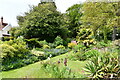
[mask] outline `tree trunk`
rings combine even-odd
[[[107,43],[107,32],[105,30],[103,33],[104,38],[104,42]]]
[[[116,38],[116,28],[118,28],[114,26],[113,29],[112,40],[114,41]]]
[[[103,33],[104,41],[106,44],[108,39],[107,38],[107,30],[105,26],[103,28]]]

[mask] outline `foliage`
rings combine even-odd
[[[97,42],[96,47],[99,48],[109,47],[111,42],[112,41],[108,41],[106,44],[104,41],[99,41],[101,42]]]
[[[64,43],[63,44],[64,40],[59,36],[57,36],[54,40],[54,42],[52,43],[48,43],[48,44],[51,48],[55,48],[60,45],[63,45]]]
[[[64,46],[65,46],[69,45],[67,44],[70,43],[72,39],[70,38],[66,38],[63,42]]]
[[[63,54],[69,51],[67,50],[69,49],[45,49],[43,50],[45,53],[46,58],[49,57],[50,53],[52,56],[52,57]]]
[[[49,48],[55,48],[56,46],[56,44],[54,43],[49,43],[47,44],[51,47]]]
[[[34,49],[30,52],[33,54],[37,56],[44,56],[44,52],[36,50],[37,49]]]
[[[7,70],[14,69],[25,66],[32,63],[35,63],[36,61],[43,60],[59,55],[63,54],[69,51],[68,46],[71,50],[71,54],[70,55],[66,55],[68,59],[73,60],[77,60],[82,61],[86,60],[88,62],[85,67],[86,72],[90,74],[89,78],[90,77],[95,78],[113,78],[118,77],[118,72],[119,74],[120,70],[118,62],[118,54],[120,51],[120,40],[116,40],[115,41],[117,34],[119,39],[120,28],[118,24],[118,21],[120,18],[118,7],[119,9],[120,7],[117,2],[105,3],[101,2],[86,2],[83,4],[76,4],[69,8],[65,14],[62,14],[56,10],[56,8],[55,3],[43,3],[45,2],[41,3],[37,6],[32,6],[30,10],[23,15],[21,16],[17,16],[19,27],[13,28],[10,32],[12,37],[4,37],[3,41],[0,41],[0,49],[1,55],[0,53],[1,58],[0,63],[2,60],[2,65],[1,67],[3,71]],[[43,65],[45,72],[50,73],[51,77],[58,78],[73,78],[75,77],[74,73],[72,73],[70,68],[66,67],[60,69],[58,65],[51,63],[44,63]],[[76,37],[77,42],[75,41],[71,41],[74,40],[70,37]],[[112,37],[114,41],[111,43],[112,42],[107,40],[111,38]],[[29,49],[31,49],[31,53],[30,51]],[[69,36],[70,38],[67,37]]]
[[[70,42],[72,43],[68,43],[68,47],[70,48],[74,48],[77,44]]]
[[[86,47],[87,46],[85,46],[81,43],[79,43],[72,49],[75,53],[78,52],[82,53],[82,51],[85,51]]]
[[[113,31],[114,33],[112,34],[116,35],[114,31],[115,31],[115,28],[114,27],[116,26],[118,30],[119,27],[118,22],[119,16],[116,15],[116,13],[118,10],[118,3],[116,2],[107,3],[103,2],[87,2],[85,3],[84,3],[82,8],[83,16],[81,17],[82,25],[80,29],[83,28],[88,29],[92,29],[92,31],[94,35],[95,38],[99,40],[100,36],[103,36],[104,38],[104,42],[107,42],[108,35],[106,34]]]
[[[57,49],[64,49],[66,48],[62,45],[60,45],[55,48]]]
[[[95,56],[99,56],[100,52],[99,54],[98,50],[93,50],[95,49],[87,51],[84,53],[84,55],[86,58],[87,59],[91,58]]]
[[[87,29],[83,28],[85,29],[80,29],[76,38],[77,38],[78,42],[79,43],[83,43],[85,45],[83,46],[90,47],[91,44],[95,44],[96,42],[94,38],[94,36],[91,30],[92,29]]]
[[[15,40],[6,41],[2,44],[1,45],[0,47],[2,48],[2,53],[0,53],[4,55],[13,54],[14,54],[14,57],[20,57],[28,53],[29,53],[29,51],[26,46],[26,44],[23,40],[23,38],[19,37],[21,38],[13,39]],[[6,56],[7,58],[10,56]],[[11,55],[11,56],[12,56],[13,55]],[[4,59],[5,59],[5,58],[4,57]]]
[[[56,46],[63,45],[63,39],[59,36],[58,35],[55,39],[54,44],[55,42]]]
[[[9,59],[4,60],[4,62],[2,62],[1,70],[3,71],[7,71],[12,69],[16,69],[27,65],[30,64],[34,63],[40,60],[37,56],[30,54],[28,54],[22,58],[16,58],[16,57]]]
[[[48,45],[43,45],[43,49],[49,49],[51,47]]]
[[[19,27],[13,27],[10,31],[11,36],[15,38],[17,38],[22,35],[21,30],[21,28]]]
[[[98,56],[99,52],[96,50],[91,50],[85,51],[81,50],[75,53],[72,53],[71,57],[70,55],[69,58],[71,60],[76,60],[83,61],[88,60],[94,56]]]
[[[2,41],[6,41],[13,40],[13,37],[4,37],[3,36]]]
[[[63,36],[65,35],[60,32],[68,30],[64,28],[63,29],[62,24],[63,24],[62,17],[61,13],[56,10],[56,7],[54,3],[41,3],[37,6],[35,6],[31,7],[30,11],[24,14],[26,15],[22,16],[19,16],[17,17],[18,21],[19,26],[20,24],[22,34],[25,38],[29,39],[34,38],[39,38],[39,40],[46,40],[48,42],[53,42],[56,36],[59,35]]]
[[[42,48],[43,46],[49,44],[45,41],[47,40],[39,41],[38,38],[32,38],[30,39],[25,39],[26,42],[28,47],[30,48],[28,49],[38,48]]]
[[[21,37],[18,38],[13,40],[6,41],[0,44],[0,49],[3,49],[1,51],[1,55],[0,53],[2,60],[2,70],[8,70],[18,68],[26,65],[28,64],[21,61],[24,59],[26,59],[27,62],[27,58],[29,63],[34,63],[32,62],[38,61],[37,57],[33,55],[32,57],[30,53],[30,52],[26,46],[26,44],[23,38]]]
[[[28,47],[30,48],[28,49],[31,49],[37,47],[41,47],[43,46],[39,44],[38,39],[39,38],[32,38],[30,39],[25,39],[26,42]]]
[[[4,41],[0,40],[0,44],[4,43],[2,42]]]
[[[115,46],[118,46],[120,49],[120,39],[116,40],[113,42],[114,47]]]
[[[100,56],[96,56],[92,57],[90,61],[86,64],[85,68],[86,72],[90,73],[90,76],[88,77],[97,78],[113,78],[118,77],[118,74],[120,69],[118,63],[118,53],[114,53],[106,52],[107,53],[102,53],[98,55]]]
[[[70,33],[70,37],[76,37],[78,29],[81,24],[80,17],[82,16],[82,12],[79,10],[81,9],[83,5],[81,4],[76,4],[70,7],[66,10],[66,13],[68,20],[66,24],[68,24],[68,28],[70,31],[69,35]]]
[[[93,34],[91,30],[92,29],[80,29],[78,33],[79,40],[84,40],[93,38]]]
[[[45,72],[49,73],[49,75],[53,78],[74,78],[75,76],[75,75],[72,71],[71,73],[71,69],[69,69],[66,67],[65,67],[61,69],[58,67],[58,65],[50,63],[46,62],[48,63],[44,63],[43,62],[42,67],[45,71]]]
[[[80,59],[81,57],[79,56],[83,54],[76,52],[78,53],[73,53],[67,57],[69,58],[67,59],[74,61],[80,60]],[[82,61],[87,60],[83,57],[81,60]],[[84,59],[83,60],[83,58],[84,58]]]
[[[42,40],[44,41],[38,41],[38,42],[40,46],[47,45],[48,44],[46,40]]]
[[[0,49],[2,49],[1,52],[0,56],[2,57],[0,58],[6,59],[8,57],[14,57],[16,50],[15,48],[7,44],[0,44]]]

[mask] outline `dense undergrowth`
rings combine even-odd
[[[2,56],[1,54],[2,60],[2,65],[1,67],[3,71],[5,71],[18,68],[34,63],[38,61],[45,60],[45,59],[50,60],[51,57],[53,57],[66,53],[70,51],[70,55],[69,55],[65,58],[74,61],[85,61],[87,60],[88,62],[84,68],[84,70],[87,74],[89,79],[90,78],[108,78],[112,77],[113,78],[117,78],[120,70],[118,62],[118,54],[120,51],[119,40],[113,41],[115,42],[108,41],[108,43],[100,42],[96,42],[95,44],[91,44],[87,45],[87,46],[82,43],[77,43],[74,41],[73,41],[70,43],[68,43],[68,47],[63,46],[62,43],[62,42],[57,43],[53,43],[53,44],[57,44],[52,47],[46,41],[44,44],[43,43],[41,48],[35,47],[37,48],[29,49],[26,45],[26,43],[22,37],[20,37],[20,38],[8,41],[3,42],[2,41],[0,46],[2,49]],[[75,72],[71,72],[72,69],[71,69],[66,66],[62,68],[59,68],[59,66],[55,64],[51,63],[43,63],[43,68],[45,71],[50,73],[51,77],[60,78],[75,78],[79,76],[74,73]],[[51,42],[50,44],[52,44]],[[41,46],[41,43],[40,44]],[[5,47],[6,46],[8,47]]]
[[[66,46],[66,48],[62,45],[61,44],[57,45],[58,43],[52,47],[49,46],[47,42],[43,43],[41,48],[33,48],[32,50],[27,47],[26,44],[26,43],[22,37],[20,38],[8,41],[3,42],[2,41],[0,46],[2,49],[2,56],[1,54],[2,60],[2,70],[5,71],[18,68],[25,66],[29,64],[35,63],[35,62],[47,59],[50,60],[51,57],[53,57],[66,53],[70,51],[70,54],[72,55],[68,55],[67,59],[74,61],[84,61],[88,60],[88,62],[85,67],[84,69],[85,71],[89,76],[89,78],[108,78],[112,77],[113,78],[117,78],[120,70],[118,62],[118,54],[120,51],[119,40],[117,40],[113,42],[108,41],[108,43],[100,42],[96,42],[96,44],[90,44],[87,46],[82,43],[77,43],[74,41],[68,44],[68,49]],[[51,75],[51,77],[60,78],[73,78],[77,77],[73,71],[72,73],[70,68],[69,70],[66,66],[61,69],[57,65],[49,63],[45,63],[44,62],[43,67],[45,71],[50,73]],[[57,75],[56,77],[54,76]],[[6,46],[8,47],[5,47]]]
[[[20,38],[16,39],[3,42],[1,40],[0,45],[0,49],[2,49],[1,52],[2,52],[1,55],[2,67],[0,68],[4,71],[10,70],[12,69],[16,69],[27,65],[30,64],[34,63],[38,61],[44,60],[48,58],[55,57],[55,56],[63,54],[69,51],[70,50],[66,48],[66,50],[64,46],[62,47],[61,45],[59,46],[58,47],[56,46],[60,44],[59,43],[55,43],[55,46],[50,48],[47,44],[48,44],[47,42],[43,41],[42,41],[38,44],[42,47],[40,48],[34,48],[31,50],[32,49],[28,47],[25,41],[21,36]],[[57,47],[57,48],[55,48],[53,47]],[[46,43],[43,43],[44,42]]]

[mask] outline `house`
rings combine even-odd
[[[0,28],[0,39],[2,39],[2,37],[6,36],[10,36],[9,31],[12,27],[12,26],[7,23],[4,23],[3,21],[3,17],[1,17]]]

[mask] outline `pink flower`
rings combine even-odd
[[[85,71],[82,71],[83,74]]]
[[[73,43],[77,45],[77,42],[75,41],[71,41],[71,43]]]

